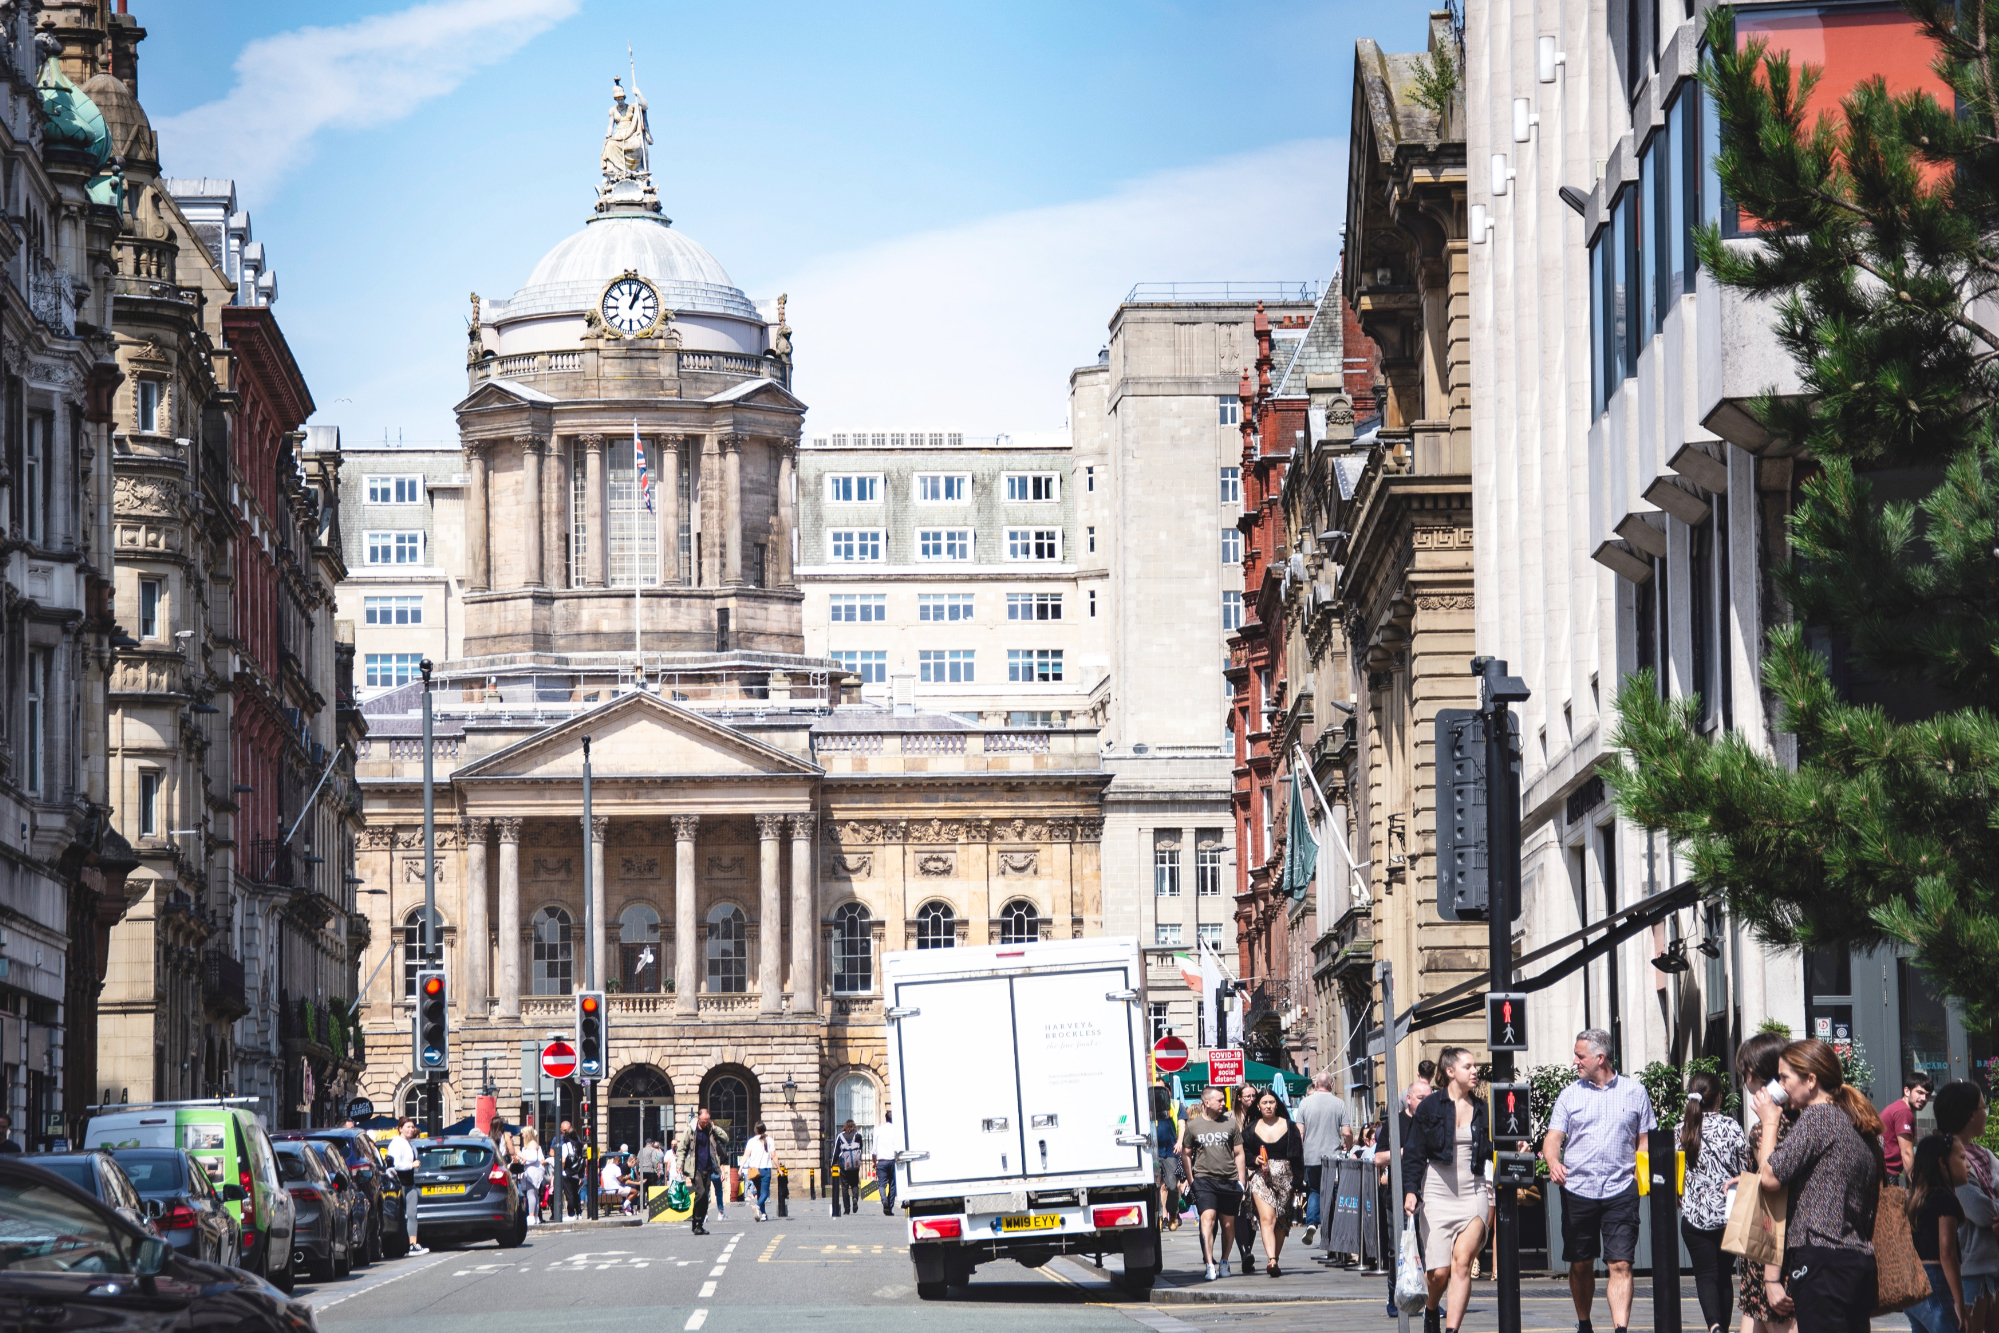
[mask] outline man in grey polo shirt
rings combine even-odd
[[[1322,1219],[1322,1201],[1334,1181],[1330,1164],[1353,1145],[1352,1117],[1347,1103],[1334,1092],[1336,1076],[1332,1070],[1322,1070],[1313,1080],[1314,1090],[1302,1100],[1295,1113],[1295,1120],[1303,1139],[1307,1197],[1304,1219],[1304,1242],[1308,1247],[1312,1244]],[[1330,1226],[1330,1208],[1325,1208],[1325,1219]]]
[[[1591,1314],[1596,1290],[1594,1262],[1601,1255],[1609,1268],[1609,1304],[1617,1333],[1626,1333],[1632,1304],[1632,1265],[1640,1222],[1635,1160],[1641,1136],[1657,1126],[1649,1095],[1636,1079],[1619,1076],[1612,1067],[1609,1033],[1593,1027],[1578,1034],[1573,1055],[1579,1079],[1559,1094],[1543,1149],[1553,1183],[1561,1189],[1561,1229],[1564,1253],[1569,1263],[1569,1283],[1580,1333],[1592,1333]]]

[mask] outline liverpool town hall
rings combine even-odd
[[[592,975],[609,994],[608,1144],[639,1146],[705,1104],[737,1137],[760,1119],[795,1160],[816,1161],[830,1126],[851,1116],[870,1125],[889,1102],[879,960],[885,950],[1099,934],[1102,770],[1093,729],[1021,731],[860,697],[860,682],[830,660],[805,657],[796,551],[798,450],[806,406],[790,392],[794,354],[783,301],[752,302],[704,247],[670,225],[651,178],[644,102],[616,90],[594,210],[505,300],[473,297],[458,450],[409,469],[422,527],[368,534],[440,573],[429,618],[450,624],[433,671],[437,932],[454,999],[446,1120],[469,1114],[481,1094],[547,1123],[570,1108],[571,1091],[545,1104],[527,1055],[572,1021],[572,995]],[[355,868],[381,965],[363,990],[368,1094],[380,1110],[417,1104],[407,1053],[424,907],[422,681],[414,676],[363,704],[369,731],[357,757],[368,817]],[[585,741],[591,773],[592,825],[584,829]]]

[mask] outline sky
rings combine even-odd
[[[139,94],[157,131],[165,174],[233,178],[279,285],[276,312],[318,404],[313,423],[340,425],[344,442],[454,443],[470,292],[505,299],[545,253],[589,217],[612,78],[626,74],[628,43],[651,113],[655,188],[675,226],[704,245],[754,301],[789,293],[797,392],[809,405],[807,431],[908,428],[985,434],[1060,429],[1070,368],[1093,361],[1118,303],[1135,283],[1173,281],[1326,282],[1337,266],[1355,38],[1372,37],[1390,51],[1421,48],[1424,7],[1353,3],[1046,3],[700,6],[653,0],[393,0],[272,4],[264,0],[128,0],[148,36],[140,51]]]

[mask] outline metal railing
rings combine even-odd
[[[1317,303],[1321,289],[1316,281],[1291,282],[1273,281],[1224,282],[1140,282],[1135,284],[1122,304],[1236,304],[1261,301],[1279,303]]]

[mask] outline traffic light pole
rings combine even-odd
[[[1491,993],[1502,994],[1512,990],[1512,923],[1520,902],[1521,855],[1519,779],[1508,702],[1527,698],[1523,683],[1507,676],[1506,662],[1484,657],[1474,659],[1472,669],[1481,679],[1481,711],[1485,716],[1488,858],[1490,885],[1488,914]],[[1518,1191],[1510,1185],[1497,1184],[1495,1222],[1497,1327],[1500,1333],[1521,1333],[1521,1321]],[[1512,1083],[1515,1074],[1512,1051],[1492,1051],[1492,1083]]]
[[[421,707],[422,784],[425,901],[422,927],[423,965],[426,969],[442,962],[437,950],[435,901],[436,886],[433,712],[431,689],[432,662],[426,657],[419,663],[423,683]],[[435,1138],[441,1131],[441,1086],[435,1078],[427,1076],[423,1094],[426,1134]]]
[[[591,736],[582,736],[582,791],[584,846],[583,865],[583,901],[585,925],[585,990],[593,992],[598,988],[596,961],[599,923],[595,920],[594,869],[595,852],[592,789]],[[581,1052],[579,1048],[579,1080],[583,1095],[579,1118],[584,1136],[583,1155],[584,1174],[583,1191],[587,1219],[594,1220],[598,1218],[597,1171],[596,1079],[582,1078]]]

